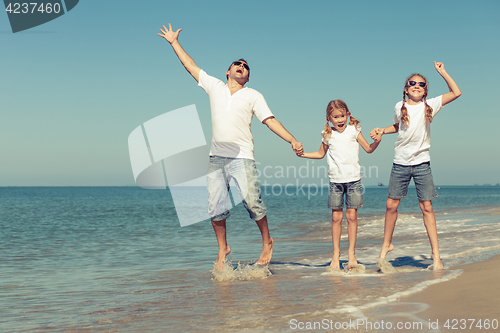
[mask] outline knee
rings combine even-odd
[[[357,225],[357,218],[351,218],[347,217],[348,226],[349,225]]]
[[[355,210],[347,210],[346,212],[346,216],[348,223],[357,223],[357,211]]]
[[[334,224],[338,224],[342,222],[343,216],[343,212],[341,211],[333,211],[332,214],[332,223]]]
[[[341,216],[339,217],[332,217],[332,223],[335,224],[341,224],[343,217]]]
[[[386,209],[389,211],[393,212],[397,212],[397,211],[400,201],[399,199],[393,199],[389,198],[387,201],[386,205]]]
[[[433,213],[432,201],[420,201],[420,207],[423,213]]]

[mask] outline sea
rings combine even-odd
[[[262,247],[259,230],[241,204],[234,207],[227,222],[227,235],[232,251],[223,270],[213,270],[218,250],[216,239],[209,219],[181,227],[169,189],[150,190],[132,187],[0,187],[0,332],[322,332],[395,332],[398,323],[403,323],[406,332],[439,332],[429,329],[428,319],[419,317],[418,313],[427,308],[427,304],[401,302],[401,297],[417,293],[432,284],[444,282],[461,275],[460,265],[482,261],[500,253],[500,186],[437,186],[438,198],[433,201],[437,222],[441,256],[445,267],[443,271],[432,271],[431,251],[414,188],[410,186],[407,198],[402,199],[393,240],[395,248],[387,257],[388,265],[379,268],[377,261],[383,237],[385,205],[388,188],[384,186],[365,186],[364,207],[358,210],[358,233],[356,253],[360,266],[350,271],[332,272],[327,269],[332,259],[331,212],[327,207],[327,192],[312,195],[307,188],[288,188],[286,193],[263,187],[263,198],[268,208],[269,231],[274,240],[274,257],[268,266],[256,266]],[[344,219],[341,243],[341,265],[347,264],[348,242]]]

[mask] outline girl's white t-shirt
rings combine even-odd
[[[343,132],[339,132],[332,128],[332,132],[330,137],[327,141],[323,138],[323,143],[328,145],[327,160],[329,167],[329,171],[328,173],[330,181],[336,183],[344,183],[356,181],[361,179],[359,160],[359,145],[357,141],[357,137],[361,131],[360,128],[356,128],[355,126],[348,125]]]
[[[421,102],[416,105],[405,104],[408,111],[409,119],[408,127],[401,122],[401,114],[402,100],[396,104],[395,108],[394,123],[399,124],[398,138],[395,144],[395,150],[394,163],[402,165],[416,165],[430,161],[430,156],[429,149],[431,145],[430,128],[430,123],[425,118],[425,103]],[[437,114],[442,107],[442,96],[427,100],[428,105],[432,107],[433,111],[433,117]]]

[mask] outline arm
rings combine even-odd
[[[166,30],[159,29],[162,33],[157,34],[162,37],[170,43],[174,51],[184,67],[193,77],[198,83],[199,77],[200,68],[196,64],[192,58],[187,54],[181,46],[178,40],[179,33],[183,30],[181,28],[174,32],[170,23],[169,22],[169,26],[168,30],[165,26],[162,27]]]
[[[443,78],[446,82],[448,86],[449,90],[449,92],[443,95],[442,98],[442,104],[443,106],[453,101],[458,98],[461,94],[461,92],[458,86],[448,73],[446,71],[442,62],[438,62],[434,61],[434,64],[437,71]]]
[[[368,144],[368,143],[360,131],[357,137],[357,141],[365,151],[369,154],[371,154],[378,146],[381,140],[382,135],[383,133],[382,131],[378,131],[378,133],[372,144]]]
[[[298,142],[284,127],[278,120],[273,117],[269,117],[265,119],[264,118],[263,122],[269,129],[284,140],[291,144],[292,149],[297,153],[302,153],[303,151],[302,147],[302,143]]]
[[[325,155],[328,149],[328,145],[327,145],[323,143],[322,144],[317,152],[305,153],[306,152],[301,153],[297,153],[297,156],[305,158],[314,159],[322,159]]]
[[[379,134],[383,135],[384,134],[390,134],[397,133],[399,130],[399,124],[394,124],[385,128],[377,128],[373,129],[370,133],[370,137],[374,140],[376,140],[376,139]]]

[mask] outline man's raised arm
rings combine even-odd
[[[174,32],[170,23],[168,29],[163,25],[164,30],[160,28],[161,33],[157,34],[162,37],[170,43],[174,51],[178,57],[182,64],[186,69],[193,77],[198,83],[199,79],[200,68],[196,64],[192,58],[187,54],[181,46],[178,40],[179,33],[183,30],[181,28]]]

